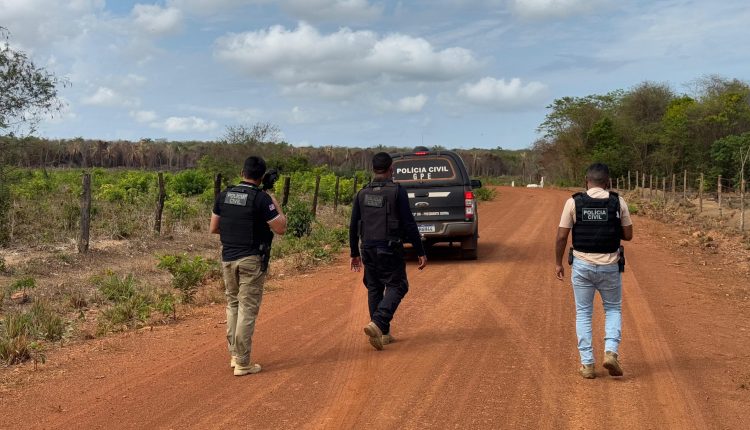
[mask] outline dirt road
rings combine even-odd
[[[409,268],[411,289],[393,323],[396,342],[380,353],[371,348],[361,330],[368,320],[360,274],[349,273],[346,260],[307,276],[283,281],[280,290],[266,295],[256,333],[254,356],[264,367],[263,373],[239,378],[231,375],[224,343],[223,306],[217,305],[179,325],[135,333],[63,349],[37,372],[21,371],[29,379],[16,388],[0,394],[0,428],[472,428],[597,428],[630,429],[747,428],[750,408],[750,320],[747,279],[712,270],[710,260],[695,264],[701,258],[675,248],[679,233],[658,223],[636,217],[635,239],[628,247],[628,268],[625,272],[622,359],[626,376],[613,380],[598,366],[595,381],[578,377],[573,298],[568,279],[564,284],[553,278],[553,240],[566,192],[535,189],[501,188],[497,199],[480,207],[481,234],[479,259],[474,262],[457,261],[443,251],[433,256],[427,269],[419,273],[411,261]],[[601,363],[603,329],[600,306],[595,308],[596,354]]]

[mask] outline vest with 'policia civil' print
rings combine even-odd
[[[619,250],[622,231],[620,212],[620,202],[618,194],[610,191],[608,198],[600,199],[591,197],[586,193],[577,193],[573,195],[576,218],[572,229],[573,239],[573,247],[576,251],[588,253],[613,253]]]
[[[220,203],[221,210],[221,214],[219,222],[220,230],[220,238],[223,245],[228,246],[241,247],[254,250],[260,246],[255,235],[255,223],[258,222],[259,214],[256,213],[254,201],[260,190],[254,186],[239,185],[228,189],[222,196],[223,197]]]

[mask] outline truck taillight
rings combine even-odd
[[[474,216],[474,195],[472,191],[465,191],[465,220],[469,221],[473,220]]]
[[[417,151],[419,152],[415,152],[414,155],[419,156],[424,156],[428,154],[428,152],[426,151]]]

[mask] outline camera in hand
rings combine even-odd
[[[266,171],[266,172],[262,180],[261,189],[266,190],[272,190],[276,182],[279,178],[279,173],[277,169],[270,169]]]

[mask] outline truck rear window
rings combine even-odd
[[[446,157],[438,156],[428,157],[420,157],[396,159],[393,164],[394,170],[394,180],[398,182],[410,182],[449,181],[457,179],[457,170],[452,159]]]

